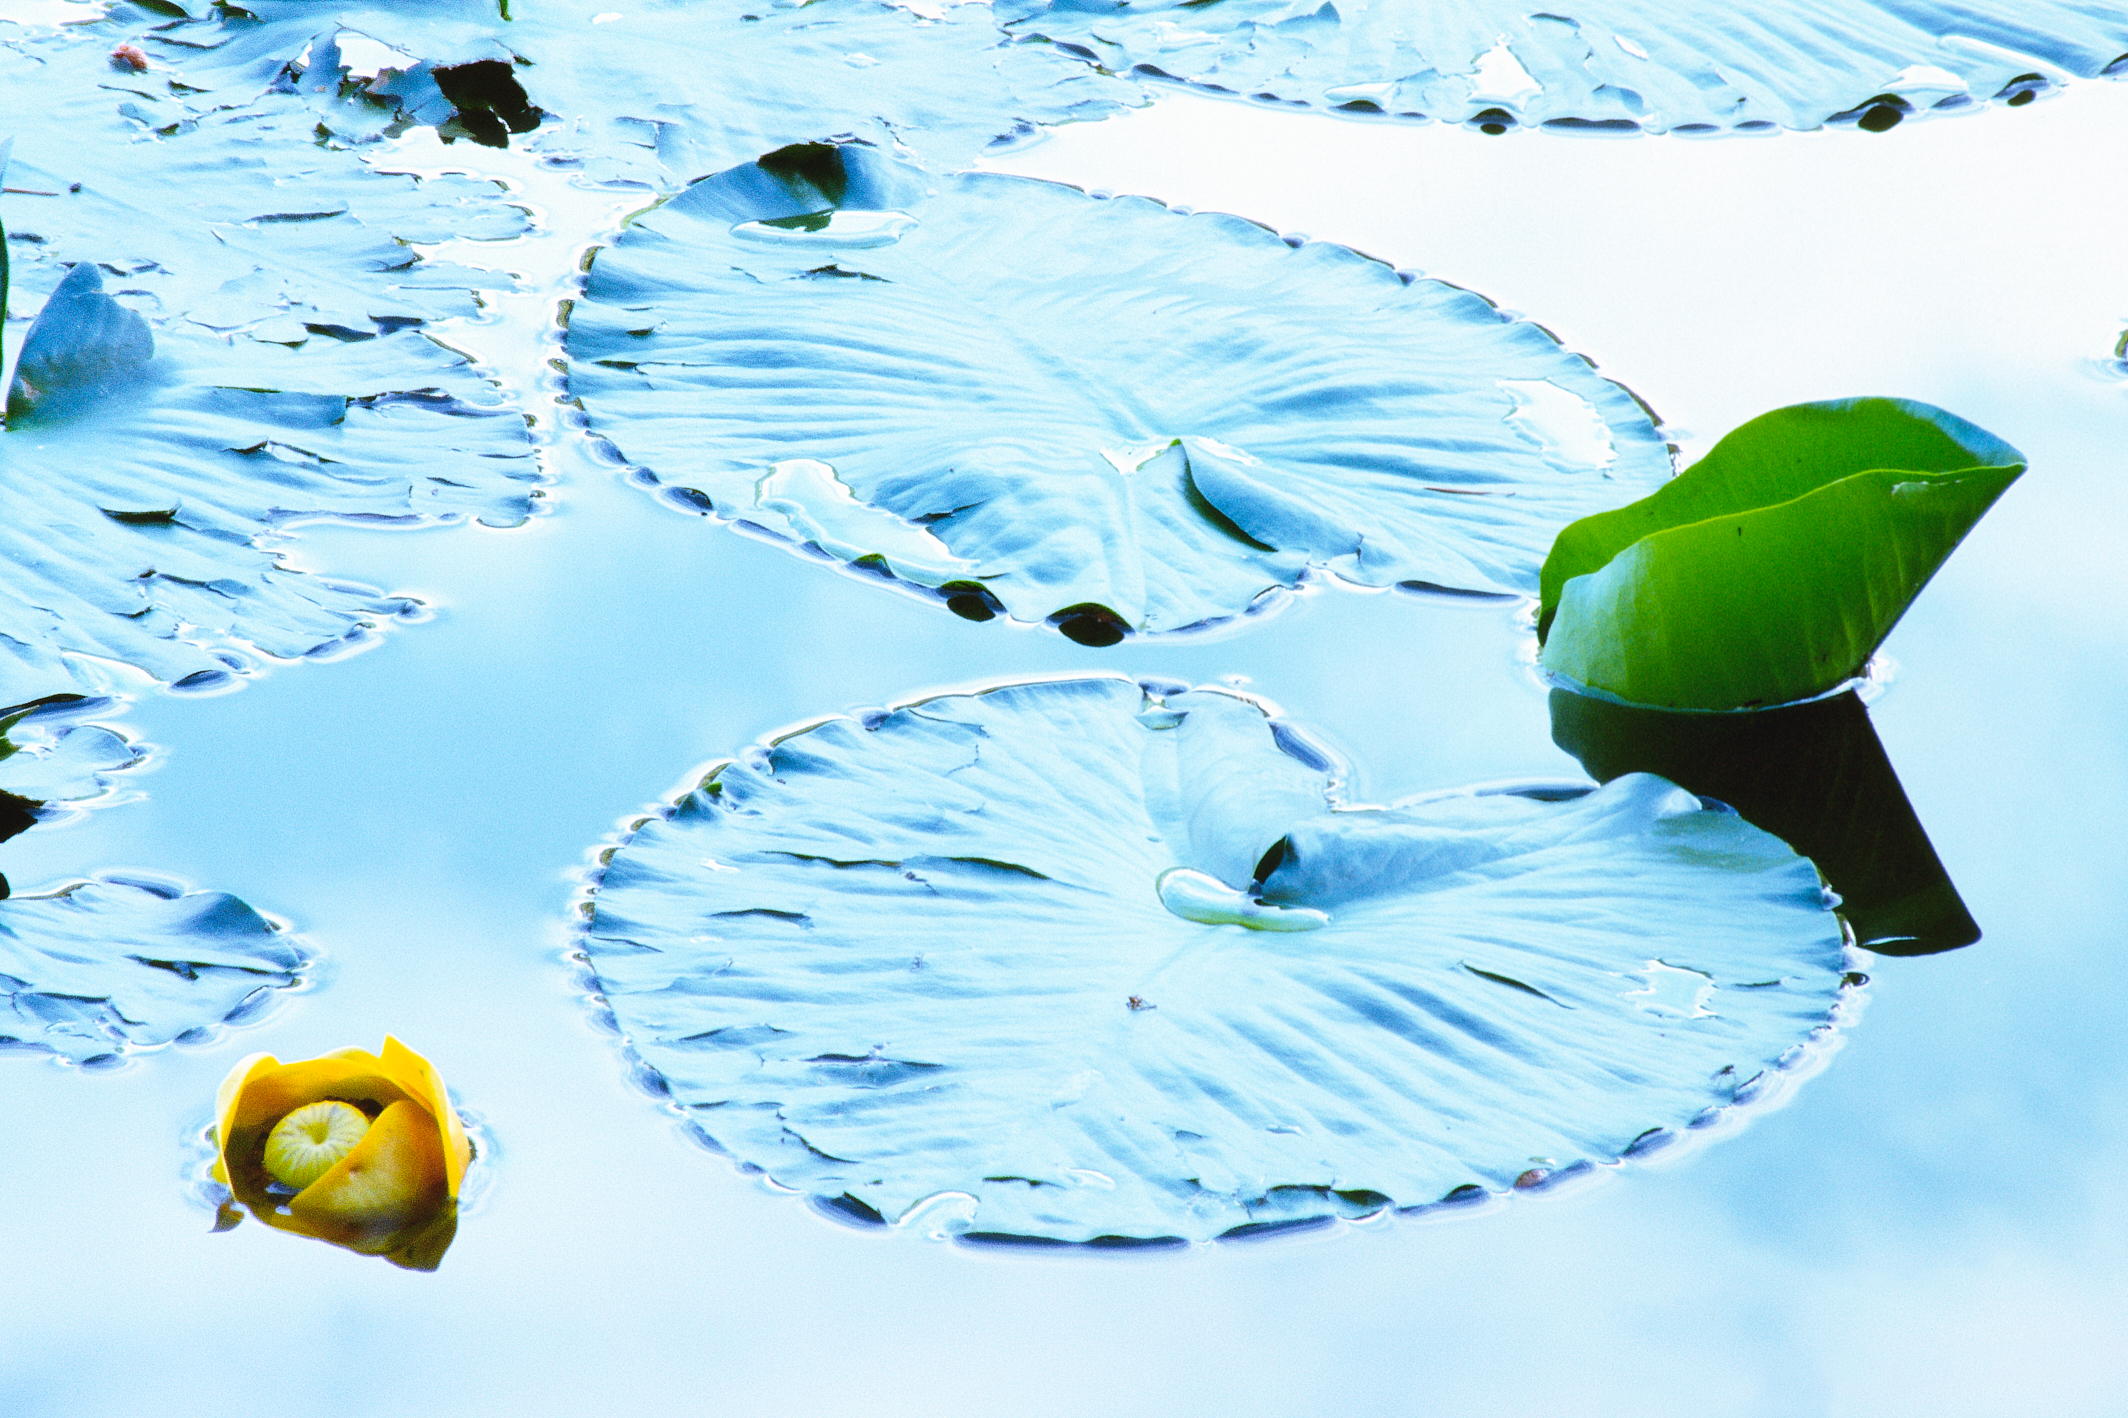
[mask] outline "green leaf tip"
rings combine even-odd
[[[1550,673],[1626,702],[1678,709],[1728,710],[1794,702],[1827,692],[1857,675],[1940,565],[2025,466],[2023,455],[1996,437],[1938,408],[1908,400],[1865,398],[1797,405],[1767,413],[1733,430],[1699,462],[1644,500],[1570,524],[1558,535],[1541,573],[1540,662]]]

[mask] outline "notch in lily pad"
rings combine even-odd
[[[2024,456],[2002,440],[1937,407],[1900,399],[1862,398],[1791,406],[1760,416],[1729,433],[1699,462],[1646,499],[1572,523],[1558,535],[1542,571],[1539,630],[1543,668],[1565,681],[1626,702],[1670,709],[1731,710],[1796,702],[1827,693],[1856,676],[1950,553],[2025,468]]]

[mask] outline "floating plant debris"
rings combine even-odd
[[[1379,808],[1334,806],[1336,768],[1253,701],[1220,691],[1163,692],[1105,677],[1017,685],[819,723],[723,766],[612,852],[593,893],[582,949],[628,1049],[695,1130],[741,1160],[854,1214],[936,1231],[1057,1239],[1192,1237],[1513,1188],[1542,1157],[1546,1174],[1634,1155],[1759,1093],[1833,1026],[1843,989],[1843,939],[1811,864],[1742,819],[1644,773],[1579,794],[1447,793]]]
[[[1072,621],[1092,644],[1233,615],[1314,567],[1369,586],[1405,581],[1526,595],[1559,527],[1657,486],[1670,473],[1667,451],[1639,402],[1534,324],[1504,316],[1483,298],[1321,242],[1298,247],[1234,216],[1179,214],[1146,199],[1101,199],[1062,185],[985,173],[933,179],[865,147],[793,146],[703,181],[641,216],[594,263],[567,337],[571,384],[595,430],[698,510],[749,522],[954,596],[975,587],[1021,621]]]

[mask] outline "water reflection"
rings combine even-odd
[[[417,1223],[375,1234],[349,1230],[328,1235],[287,1215],[278,1214],[271,1205],[247,1200],[243,1205],[225,1201],[218,1205],[214,1233],[232,1230],[244,1220],[247,1208],[261,1221],[273,1228],[324,1241],[361,1255],[380,1255],[400,1269],[428,1272],[437,1271],[457,1232],[458,1204],[449,1202]]]
[[[1741,713],[1684,713],[1621,705],[1555,688],[1549,696],[1553,739],[1601,783],[1634,771],[1657,773],[1704,797],[1717,799],[1812,859],[1835,891],[1859,944],[1886,955],[1926,955],[1970,945],[1982,935],[1930,844],[1856,695],[1852,692],[1781,709]]]

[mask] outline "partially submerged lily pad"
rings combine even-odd
[[[524,48],[535,64],[524,79],[535,100],[573,121],[535,138],[532,147],[562,165],[581,163],[586,180],[671,188],[789,143],[852,137],[912,152],[939,168],[963,166],[986,148],[1031,137],[1040,125],[1104,118],[1145,99],[1139,86],[1096,72],[1042,43],[1024,47],[1003,42],[986,5],[954,5],[932,18],[873,0],[813,0],[801,5],[651,0],[602,25],[605,0],[580,0],[549,15],[526,12]]]
[[[1242,1228],[1430,1203],[1469,1186],[1492,1191],[1629,1154],[1757,1095],[1833,1025],[1843,990],[1843,938],[1812,867],[1775,839],[1657,778],[1634,774],[1582,796],[1449,793],[1381,808],[1333,807],[1336,777],[1319,750],[1244,697],[1090,677],[930,699],[861,719],[833,718],[725,765],[607,856],[582,941],[598,989],[648,1080],[709,1140],[782,1183],[910,1228],[1058,1239],[1212,1237]]]
[[[1357,113],[1473,124],[1495,134],[1518,126],[1604,132],[1735,132],[1848,123],[1879,132],[1922,110],[1960,110],[1991,101],[2017,106],[2064,78],[2128,73],[2128,12],[2102,0],[1867,0],[1832,7],[1803,0],[1587,0],[1542,11],[1515,0],[1120,0],[997,0],[997,16],[1013,34],[1072,48],[1108,69],[1187,81],[1216,91]]]
[[[104,26],[84,25],[0,53],[0,80],[49,110],[48,138],[17,155],[7,199],[15,307],[39,312],[10,380],[9,422],[0,450],[0,699],[101,686],[97,661],[119,661],[172,684],[220,681],[257,659],[335,652],[411,606],[403,599],[285,569],[265,535],[294,520],[325,516],[396,522],[471,516],[502,525],[529,514],[539,479],[523,418],[463,356],[429,336],[437,325],[479,311],[479,292],[510,277],[425,261],[408,243],[519,234],[525,218],[496,184],[457,177],[382,177],[349,154],[318,146],[305,111],[271,93],[193,106],[182,121],[152,127],[137,95],[118,102],[111,90],[146,81],[113,71]],[[191,90],[164,78],[181,106]]]
[[[803,5],[651,0],[614,10],[603,0],[549,0],[503,8],[484,0],[384,0],[344,10],[306,0],[254,0],[244,6],[205,8],[189,22],[131,12],[152,62],[182,70],[186,83],[225,90],[269,82],[303,110],[329,145],[362,146],[423,126],[494,147],[517,141],[592,184],[669,189],[787,142],[849,136],[906,147],[941,165],[960,166],[991,144],[1032,133],[1036,125],[1103,117],[1143,98],[1137,85],[1095,72],[1049,46],[1006,43],[984,6],[958,6],[930,18],[875,0],[813,0]],[[207,102],[155,92],[157,121],[182,122]]]
[[[701,182],[640,217],[596,259],[569,328],[570,385],[596,430],[693,508],[748,522],[1015,616],[1162,631],[1235,614],[1314,567],[1369,586],[1403,582],[1526,595],[1558,527],[1658,485],[1669,472],[1667,451],[1640,403],[1534,324],[1505,316],[1483,298],[1323,242],[1293,247],[1259,225],[1221,214],[1184,215],[1142,198],[1102,199],[1060,184],[983,173],[933,179],[863,146],[789,148]]]
[[[313,956],[233,895],[189,891],[163,882],[112,877],[69,886],[48,894],[0,900],[0,1051],[38,1052],[93,1066],[116,1063],[126,1054],[179,1041],[205,1041],[218,1025],[254,1019],[270,1007],[276,991],[300,985]]]
[[[38,817],[111,796],[111,776],[140,765],[147,756],[141,747],[121,733],[90,719],[118,707],[113,700],[64,695],[25,704],[0,707],[0,841],[28,828]]]

